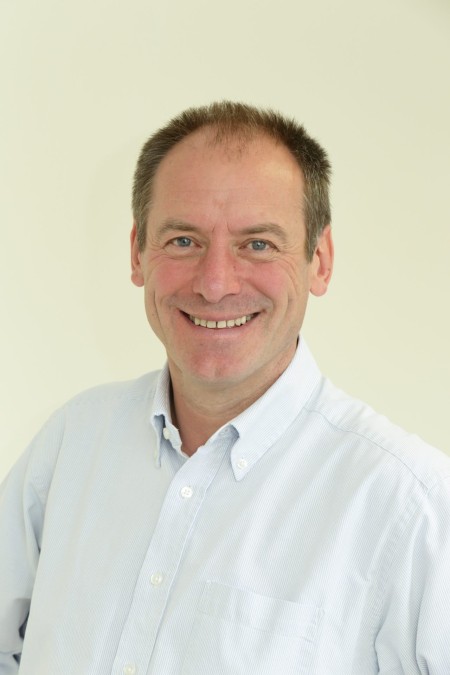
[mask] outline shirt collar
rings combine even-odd
[[[225,426],[231,426],[237,431],[237,439],[231,450],[231,464],[236,480],[241,480],[265,453],[281,436],[299,414],[321,379],[321,373],[304,340],[300,338],[296,352],[288,367],[268,390],[253,404]],[[156,433],[157,443],[155,454],[155,463],[160,466],[161,459],[161,443],[163,437],[169,440],[175,450],[181,454],[181,440],[178,429],[172,423],[170,409],[170,376],[167,363],[158,378],[151,410],[151,421]]]
[[[268,390],[255,403],[230,422],[238,430],[239,437],[231,450],[231,462],[235,477],[239,480],[244,477],[272,445],[278,440],[299,414],[311,396],[321,378],[321,373],[304,340],[300,338],[296,352],[288,367]]]
[[[151,422],[156,434],[156,441],[157,443],[154,458],[155,462],[158,467],[161,465],[161,445],[163,437],[168,440],[176,451],[181,454],[181,439],[178,429],[173,425],[171,417],[170,390],[170,376],[167,362],[161,371],[157,380],[155,392],[151,409]]]

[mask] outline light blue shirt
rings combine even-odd
[[[302,340],[290,367],[257,402],[214,434],[190,459],[182,454],[179,433],[170,422],[167,369],[132,382],[99,387],[78,396],[54,414],[5,481],[0,496],[0,675],[18,673],[17,655],[22,653],[20,675],[411,675],[450,675],[450,460],[335,388],[320,372]]]

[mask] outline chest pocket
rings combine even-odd
[[[212,582],[207,582],[197,613],[182,670],[182,675],[196,675],[210,673],[217,675],[281,675],[310,675],[315,649],[315,644],[322,612],[316,607],[271,598]]]

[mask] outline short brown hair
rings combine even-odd
[[[303,126],[270,109],[261,109],[242,103],[227,101],[220,101],[209,105],[185,110],[152,135],[143,146],[137,164],[134,176],[132,207],[137,230],[137,240],[140,251],[145,248],[148,215],[150,206],[154,178],[160,162],[175,145],[187,136],[204,127],[212,128],[215,143],[220,143],[236,137],[243,141],[249,140],[259,133],[264,134],[285,145],[299,164],[305,178],[304,203],[304,213],[306,228],[306,253],[308,260],[312,258],[318,238],[327,224],[331,221],[329,190],[331,167],[324,149],[308,135]]]

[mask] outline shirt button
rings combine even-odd
[[[193,493],[193,489],[189,486],[184,486],[180,491],[180,496],[184,499],[189,499],[192,497]]]
[[[152,585],[157,586],[158,586],[162,583],[163,579],[163,575],[159,572],[155,572],[157,573],[153,573],[150,579]]]
[[[246,459],[244,458],[240,458],[237,463],[237,467],[242,470],[243,469],[245,469],[248,465],[248,463]]]
[[[166,427],[164,427],[163,430],[163,435],[166,440],[169,440],[170,438],[170,430]]]
[[[123,671],[123,675],[135,675],[136,671],[136,667],[132,664],[128,664],[124,666]]]

